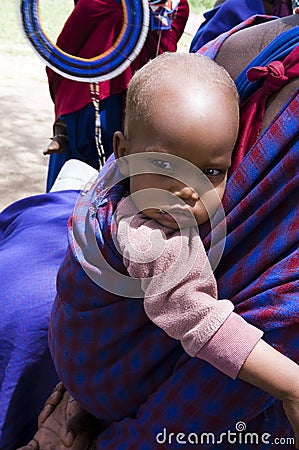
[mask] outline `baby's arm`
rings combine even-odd
[[[279,352],[262,340],[260,340],[250,354],[239,372],[238,377],[243,380],[267,392],[282,401],[285,412],[294,430],[296,439],[296,448],[299,448],[299,366],[294,362]]]
[[[131,200],[127,198],[120,203],[116,215],[118,224],[116,237],[128,271],[131,276],[141,279],[141,284],[144,294],[144,308],[149,319],[173,338],[180,340],[183,347],[189,355],[205,359],[217,368],[234,379],[251,351],[263,334],[260,330],[246,322],[243,318],[233,312],[234,306],[229,300],[217,300],[217,290],[216,281],[197,230],[193,228],[186,228],[180,231],[175,231],[163,226],[139,213]]]

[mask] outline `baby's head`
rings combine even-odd
[[[190,211],[198,224],[205,222],[216,209],[223,196],[232,153],[238,132],[239,112],[238,95],[234,84],[227,72],[213,61],[203,56],[195,54],[165,53],[148,63],[133,76],[128,89],[124,133],[116,132],[114,138],[114,150],[116,158],[129,157],[121,160],[120,168],[122,172],[130,177],[130,194],[142,191],[142,196],[135,197],[138,208],[146,215],[171,228],[178,228],[175,222],[169,213],[184,214],[184,209]],[[153,198],[150,189],[155,189],[155,204],[151,205]],[[178,206],[176,199],[181,199]],[[208,178],[211,182],[204,183]]]

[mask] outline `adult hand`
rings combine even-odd
[[[88,450],[95,449],[95,436],[97,432],[98,423],[95,418],[79,406],[79,405],[69,394],[60,382],[55,388],[52,393],[39,416],[38,423],[39,429],[31,441],[25,446],[18,450],[66,450],[70,448],[73,450]]]
[[[39,415],[38,420],[38,428],[42,428],[41,427],[46,420],[60,403],[62,401],[64,394],[66,391],[66,389],[62,383],[63,382],[59,382],[55,387],[52,392],[51,396],[47,399],[43,408],[43,409]]]
[[[47,148],[43,151],[43,155],[60,154],[65,153],[68,147],[68,141],[67,136],[62,134],[58,134],[53,137],[50,143]]]
[[[54,136],[48,146],[43,152],[44,155],[59,154],[66,152],[68,148],[68,141],[67,130],[66,125],[64,121],[59,121],[54,124]]]

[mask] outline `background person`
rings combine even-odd
[[[125,91],[133,73],[150,59],[165,51],[175,52],[178,41],[183,33],[189,14],[189,6],[187,0],[171,1],[161,1],[158,6],[153,2],[149,1],[150,8],[161,10],[167,16],[167,24],[159,20],[155,20],[155,27],[152,20],[145,44],[130,66],[118,76],[109,80],[91,84],[68,79],[47,68],[50,93],[55,106],[54,137],[48,148],[44,153],[50,155],[47,190],[51,188],[63,164],[67,159],[74,158],[81,160],[98,170],[112,152],[112,140],[114,132],[122,127],[122,123]],[[114,44],[120,34],[123,24],[123,9],[120,0],[80,0],[66,22],[57,40],[57,45],[64,51],[70,54],[85,58],[91,58],[102,54]],[[95,127],[100,118],[101,129]],[[151,18],[154,13],[151,9]]]

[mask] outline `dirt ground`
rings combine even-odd
[[[48,157],[42,155],[42,151],[46,146],[52,134],[52,125],[54,116],[52,103],[49,94],[44,64],[29,47],[24,40],[24,45],[12,50],[0,46],[0,62],[1,72],[0,95],[0,121],[1,125],[0,142],[0,211],[13,202],[28,196],[45,192],[46,179],[47,173]],[[179,45],[179,51],[188,51],[189,43],[203,17],[191,15],[188,21],[185,33]]]
[[[42,150],[47,144],[52,133],[53,111],[53,106],[49,96],[44,65],[33,52],[26,54],[10,54],[1,51],[0,56],[1,75],[0,96],[0,121],[1,125],[0,144],[0,210],[17,200],[32,195],[44,192],[47,170],[48,158],[42,155]]]

